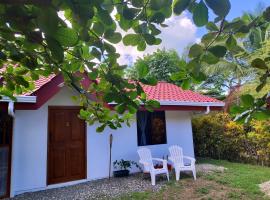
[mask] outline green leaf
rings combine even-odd
[[[106,126],[106,124],[102,124],[102,125],[96,128],[96,132],[101,133],[99,132],[103,132]]]
[[[184,10],[188,8],[189,5],[191,0],[174,0],[173,5],[173,10],[176,15],[180,15]]]
[[[205,0],[206,3],[208,7],[210,7],[214,12],[217,16],[223,17],[227,16],[227,15],[229,12],[231,8],[231,5],[229,0]]]
[[[265,62],[265,61],[259,58],[257,58],[255,59],[251,62],[251,66],[255,68],[262,69],[266,69],[267,71],[268,67]]]
[[[88,115],[88,112],[83,109],[80,109],[80,116],[84,119],[86,119]]]
[[[211,32],[206,34],[202,37],[201,42],[206,46],[211,42],[212,42],[215,37],[216,37],[216,33]]]
[[[254,111],[256,112],[252,113],[252,117],[257,120],[266,120],[270,118],[270,111],[268,110],[265,110],[261,111]]]
[[[159,10],[166,6],[168,2],[168,0],[150,0],[149,5],[149,7],[153,10]]]
[[[227,51],[226,47],[219,45],[215,46],[214,46],[210,48],[209,48],[208,52],[209,51],[214,55],[219,58],[220,58],[224,57]]]
[[[265,81],[261,82],[256,88],[256,91],[259,92],[263,89],[267,82]]]
[[[139,78],[143,78],[148,75],[149,71],[149,70],[148,66],[144,63],[137,65],[137,71]]]
[[[190,79],[186,79],[182,82],[181,86],[183,90],[184,89],[185,90],[190,88],[191,84],[191,80]]]
[[[94,22],[93,28],[92,28],[95,33],[99,35],[102,35],[104,32],[104,27],[102,23],[100,22],[96,22],[95,24]]]
[[[134,46],[136,46],[138,42],[141,38],[139,37],[142,37],[138,34],[128,34],[124,36],[123,41],[124,45],[129,46],[129,45]]]
[[[103,100],[108,103],[110,103],[114,101],[115,101],[114,94],[110,92],[106,93],[103,95]]]
[[[154,36],[153,36],[150,34],[143,34],[143,36],[145,40],[148,45],[152,45],[155,44],[155,40],[156,41]]]
[[[155,108],[159,108],[160,107],[160,103],[158,101],[154,100],[148,100],[147,103],[147,105],[152,107]]]
[[[14,79],[15,80],[17,84],[24,86],[26,88],[30,87],[29,86],[29,82],[25,80],[22,76],[15,76]]]
[[[202,60],[203,61],[209,64],[215,64],[219,62],[219,58],[218,58],[212,53],[208,51],[203,55]]]
[[[216,24],[212,22],[208,22],[206,26],[206,28],[210,31],[219,31],[219,29],[216,25]]]
[[[170,80],[176,81],[180,80],[185,79],[187,74],[186,73],[185,71],[178,71],[180,72],[173,73],[170,78],[172,79]]]
[[[60,27],[62,28],[57,29],[57,30],[54,35],[54,38],[62,45],[68,47],[75,46],[78,41],[78,36],[75,30],[68,28]]]
[[[156,85],[158,80],[153,76],[147,76],[146,78],[142,79],[141,78],[141,82],[148,85],[152,85],[152,86]]]
[[[123,103],[121,104],[120,104],[116,106],[115,105],[115,109],[119,114],[123,114],[124,113],[126,109],[126,105]]]
[[[104,47],[107,52],[108,53],[112,53],[112,54],[116,52],[116,48],[114,46],[107,43],[104,43]]]
[[[110,29],[106,31],[104,35],[105,38],[110,42],[115,44],[120,42],[122,38],[121,34],[117,32],[114,32],[114,31]]]
[[[96,80],[98,75],[98,74],[97,70],[93,70],[95,71],[92,71],[88,73],[88,77],[92,80]]]
[[[137,49],[139,51],[144,51],[146,48],[146,44],[145,40],[143,40],[141,39],[138,44]]]
[[[62,47],[59,43],[59,42],[52,38],[48,37],[46,40],[48,45],[49,50],[50,49],[52,57],[53,57],[53,59],[59,62],[62,62],[64,58],[64,51]]]
[[[265,20],[269,22],[270,20],[270,7],[267,7],[265,11],[263,12],[263,16]]]
[[[249,95],[251,94],[245,94],[247,95],[243,95],[239,98],[241,98],[241,101],[244,106],[249,108],[253,106],[254,105],[254,101],[255,101],[253,97],[254,96]]]
[[[131,3],[133,6],[138,8],[143,7],[144,3],[144,0],[131,0]]]
[[[161,23],[165,21],[165,17],[163,13],[159,12],[156,13],[152,16],[150,17],[150,21],[156,23],[160,24]]]
[[[123,17],[128,20],[133,20],[135,18],[139,11],[139,9],[133,8],[124,8],[123,11]]]
[[[195,74],[195,76],[198,75],[201,69],[201,66],[197,59],[194,59],[192,60],[188,63],[186,67],[188,70],[192,70],[193,74]]]
[[[99,17],[102,21],[103,23],[109,26],[113,24],[114,23],[111,16],[110,15],[108,11],[101,9],[99,9],[97,13]]]
[[[93,56],[99,60],[101,60],[101,55],[100,51],[96,48],[92,48],[91,53]]]
[[[193,20],[195,24],[199,27],[206,25],[208,22],[208,9],[203,1],[204,0],[201,0],[199,4],[196,5],[193,11]]]
[[[134,114],[137,112],[137,109],[134,107],[130,105],[128,105],[127,108],[129,112],[129,113]]]
[[[237,46],[237,42],[234,36],[232,35],[230,35],[228,39],[226,41],[226,46],[229,48],[227,49],[232,49]]]
[[[51,8],[43,8],[38,11],[37,21],[38,27],[39,25],[40,30],[52,36],[55,32],[57,29],[59,19],[57,14],[56,10],[55,10]]]
[[[193,78],[193,82],[198,84],[205,80],[206,80],[207,77],[206,76],[203,72],[199,72],[198,74],[195,74],[191,77]]]
[[[158,29],[157,29],[155,25],[151,24],[149,26],[150,31],[151,29],[151,34],[154,35],[158,35],[162,32]]]
[[[239,113],[243,113],[245,110],[246,112],[246,108],[235,105],[232,105],[230,108],[230,113],[233,115],[235,115]]]
[[[189,52],[189,57],[191,58],[199,56],[203,53],[203,49],[199,44],[195,44],[191,46]]]

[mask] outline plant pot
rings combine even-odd
[[[115,177],[124,177],[129,176],[129,170],[116,170],[118,171],[113,171],[114,178]]]

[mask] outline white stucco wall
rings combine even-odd
[[[65,106],[74,104],[70,97],[77,94],[66,87],[63,89],[38,110],[24,110],[16,111],[15,115],[13,139],[12,166],[12,175],[11,196],[28,191],[34,191],[48,188],[47,184],[47,138],[48,116],[48,106],[59,105]],[[123,126],[123,128],[116,130],[107,129],[102,133],[96,133],[95,126],[87,126],[87,180],[90,180],[107,177],[108,176],[109,148],[109,134],[112,133],[114,137],[113,141],[112,156],[112,161],[122,159],[138,161],[137,148],[137,126],[134,119],[131,127]],[[186,155],[194,157],[191,121],[189,112],[173,111],[166,111],[166,116],[167,144],[159,145],[154,145],[148,146],[151,150],[154,157],[160,157],[168,155],[168,147],[173,144],[177,144],[182,146]]]

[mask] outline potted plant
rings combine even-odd
[[[114,177],[123,177],[128,176],[130,171],[129,170],[132,166],[133,165],[140,169],[140,167],[136,162],[122,159],[120,161],[116,160],[113,162],[113,166],[115,170],[114,172],[113,170]]]

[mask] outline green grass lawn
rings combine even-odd
[[[253,197],[255,198],[263,195],[259,188],[258,184],[268,181],[270,181],[270,168],[268,167],[264,167],[246,164],[227,162],[229,161],[217,160],[202,159],[198,161],[201,163],[207,163],[224,166],[224,167],[228,169],[223,173],[214,173],[209,175],[205,175],[205,178],[209,180],[213,180],[217,182],[222,184],[229,185],[229,186],[241,189],[252,198]]]
[[[171,181],[161,190],[157,192],[148,191],[129,194],[119,197],[120,200],[138,199],[142,200],[143,199],[203,199],[207,200],[216,199],[241,199],[245,200],[248,199],[253,200],[268,199],[260,190],[258,184],[265,182],[270,180],[270,168],[245,164],[228,162],[229,161],[214,160],[204,159],[200,159],[198,163],[208,163],[223,166],[228,169],[223,173],[219,172],[215,172],[210,174],[199,174],[199,178],[195,181],[189,176],[182,176],[182,178],[179,182]]]

